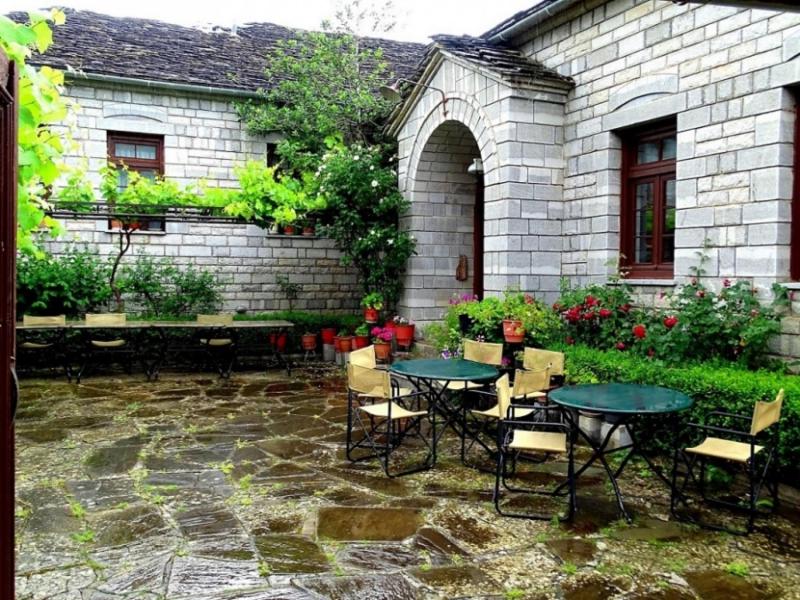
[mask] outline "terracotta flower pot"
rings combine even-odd
[[[321,331],[322,340],[323,344],[334,344],[334,339],[336,335],[336,328],[323,328]]]
[[[387,319],[384,324],[384,328],[388,329],[395,330],[397,326],[393,319]]]
[[[391,344],[387,342],[374,343],[376,359],[380,361],[389,361],[391,354]]]
[[[275,343],[276,350],[280,353],[285,352],[287,346],[288,340],[288,334],[284,332],[277,334],[276,345]]]
[[[283,231],[284,235],[294,235],[295,233],[295,226],[293,225],[287,225],[283,226]]]
[[[360,349],[368,346],[370,342],[369,340],[369,336],[363,335],[356,335],[353,339],[353,344],[352,342],[353,349]]]
[[[525,331],[522,327],[522,323],[520,320],[512,319],[503,319],[503,332],[506,342],[511,343],[522,343],[525,335]]]
[[[376,323],[378,320],[379,314],[377,309],[373,308],[364,308],[364,320],[369,323]]]
[[[352,336],[342,336],[338,338],[339,346],[339,353],[347,353],[351,351],[352,345],[352,340],[353,340]]]
[[[407,348],[411,346],[413,342],[415,330],[415,324],[398,324],[396,327],[395,334],[396,340],[398,345]]]
[[[303,228],[302,233],[303,236],[310,237],[315,235],[315,227],[313,226],[307,226]]]
[[[301,339],[302,348],[306,351],[315,351],[317,343],[317,338],[316,334],[304,334]]]

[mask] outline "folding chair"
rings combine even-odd
[[[464,359],[495,366],[501,366],[503,355],[503,344],[497,343],[479,342],[467,339],[464,339]],[[439,386],[445,387],[450,391],[462,391],[483,388],[487,387],[485,383],[458,381],[438,381]]]
[[[127,321],[125,313],[106,313],[98,314],[86,313],[85,318],[85,324],[90,328],[84,331],[84,352],[81,366],[75,378],[79,384],[82,377],[87,370],[95,365],[99,359],[109,363],[116,362],[122,365],[129,375],[132,370],[131,364],[135,351],[125,328]]]
[[[535,348],[525,347],[523,357],[523,367],[525,370],[538,371],[548,368],[550,372],[551,382],[551,387],[557,387],[563,384],[565,375],[565,355],[560,352],[546,350]]]
[[[434,464],[435,422],[427,410],[420,405],[425,393],[402,388],[391,377],[388,371],[361,366],[351,362],[347,365],[348,383],[348,418],[346,452],[348,460],[352,462],[376,458],[380,460],[383,469],[388,477],[396,477],[429,469]],[[420,438],[427,449],[427,456],[421,464],[394,473],[391,468],[391,457],[403,441],[410,437]],[[368,454],[355,458],[352,453],[358,449],[366,449]],[[354,439],[354,429],[357,425],[363,433],[358,439]],[[426,420],[431,427],[423,428]]]
[[[502,507],[502,489],[516,493],[534,494],[555,497],[564,495],[560,490],[563,484],[550,491],[542,489],[511,487],[508,482],[508,478],[520,475],[517,469],[518,458],[523,454],[541,453],[547,456],[555,454],[567,455],[567,511],[565,516],[555,515],[560,520],[572,520],[576,507],[576,491],[574,467],[574,454],[573,437],[570,426],[561,421],[555,422],[533,418],[537,412],[559,410],[539,405],[511,405],[511,391],[507,374],[496,382],[498,406],[502,415],[498,423],[497,453],[494,492],[493,498],[497,512],[503,516],[528,519],[551,520],[554,515],[547,515],[533,512],[527,513],[509,512]],[[507,468],[510,460],[511,468]]]
[[[40,330],[23,330],[18,333],[16,357],[18,368],[25,369],[29,367],[47,367],[52,369],[55,363],[64,369],[67,379],[71,381],[72,371],[66,355],[65,340],[65,331],[66,319],[65,315],[49,316],[39,316],[23,315],[23,325],[28,326],[38,326],[47,327]]]
[[[377,369],[377,361],[374,346],[371,345],[357,350],[351,351],[349,355],[349,363],[362,367],[373,369]]]
[[[701,497],[706,503],[745,512],[748,517],[745,531],[702,522],[697,522],[701,526],[740,535],[752,533],[756,516],[770,514],[778,505],[778,483],[777,474],[780,415],[785,391],[781,389],[773,402],[756,401],[752,416],[713,410],[706,421],[718,424],[688,424],[691,429],[706,435],[701,443],[679,451],[676,443],[672,481],[671,511],[676,518],[681,519],[676,510],[677,501],[687,504],[685,492],[690,480],[697,485]],[[746,469],[748,480],[747,504],[710,497],[707,493],[706,472],[708,460],[720,460],[739,465]],[[765,486],[772,495],[770,511],[761,510],[759,506],[761,491]],[[744,424],[750,421],[750,430],[725,427],[726,422]],[[685,465],[686,473],[679,473],[679,461]],[[684,477],[682,485],[678,489],[677,482],[679,475]],[[726,437],[712,437],[707,434],[717,434]],[[699,464],[699,476],[695,471]]]
[[[550,378],[548,368],[540,371],[528,371],[516,370],[514,386],[508,389],[510,402],[504,406],[501,401],[499,387],[493,392],[481,390],[473,390],[471,394],[495,400],[495,404],[486,410],[468,408],[467,403],[462,403],[462,411],[463,433],[461,441],[461,459],[463,464],[475,468],[482,469],[479,465],[469,463],[467,457],[469,452],[476,443],[485,449],[491,457],[495,452],[497,437],[497,428],[500,421],[505,418],[508,406],[512,400],[535,401],[546,396],[546,391],[549,386]],[[532,409],[524,409],[520,408],[515,415],[519,418],[525,418],[537,412]],[[506,385],[508,385],[508,375],[504,375]],[[467,437],[471,438],[468,445]],[[502,378],[496,383],[499,385]]]
[[[198,342],[205,351],[209,359],[214,365],[222,378],[229,378],[236,360],[236,342],[235,331],[226,329],[224,337],[219,336],[219,328],[228,328],[233,324],[233,314],[200,314],[195,318],[198,324],[207,326],[207,329],[201,329],[198,335]]]

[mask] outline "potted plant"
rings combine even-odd
[[[370,292],[362,298],[361,305],[364,309],[364,318],[367,323],[374,323],[378,322],[379,312],[383,307],[384,303],[383,295],[378,292]]]
[[[315,235],[315,225],[313,221],[305,221],[302,231],[302,235],[307,237],[311,237]]]
[[[293,224],[287,224],[283,226],[283,234],[289,236],[295,235],[296,231],[295,225]]]
[[[401,316],[395,316],[393,320],[395,324],[395,337],[398,345],[403,347],[409,349],[413,343],[415,331],[415,324],[406,318]]]
[[[347,353],[351,351],[352,347],[352,336],[345,330],[340,330],[337,338],[338,340],[338,345],[337,350],[341,353]]]
[[[334,344],[334,340],[336,335],[336,329],[333,327],[326,327],[321,329],[322,344],[326,345],[330,345]]]
[[[284,352],[286,348],[288,340],[288,334],[285,332],[273,332],[269,334],[269,342],[271,347],[275,350],[280,353]]]
[[[394,331],[390,328],[374,326],[370,332],[375,351],[376,359],[382,361],[389,361],[391,356],[391,341],[394,335]]]
[[[302,335],[301,339],[301,343],[303,350],[308,352],[312,352],[316,350],[317,342],[317,336],[315,333],[307,332]]]
[[[370,333],[368,325],[366,323],[361,325],[356,329],[352,344],[354,349],[360,349],[365,347],[370,344],[370,339],[369,335]]]

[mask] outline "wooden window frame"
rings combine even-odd
[[[164,135],[158,135],[144,134],[125,132],[107,131],[107,159],[109,163],[118,166],[124,165],[133,171],[148,170],[155,170],[157,175],[163,177],[165,169],[164,162]],[[143,159],[127,157],[118,157],[115,153],[115,143],[123,143],[140,144],[145,143],[155,145],[156,153],[156,159]],[[165,223],[163,219],[153,219],[149,222],[140,223],[139,231],[147,231],[161,233],[165,231]],[[113,219],[109,219],[108,230],[118,230],[119,224]],[[149,227],[151,221],[156,221],[160,223],[160,227],[154,228]]]
[[[621,188],[620,237],[621,265],[627,270],[629,279],[672,279],[674,275],[674,262],[661,261],[664,237],[665,203],[665,181],[676,180],[676,159],[664,159],[661,155],[658,161],[642,164],[637,164],[638,145],[644,142],[658,141],[671,137],[676,137],[677,131],[675,119],[669,121],[649,125],[645,128],[638,128],[621,134],[623,145]],[[648,180],[654,181],[653,261],[649,263],[635,263],[635,219],[636,201],[635,196],[637,184]]]

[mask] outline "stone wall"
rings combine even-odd
[[[68,125],[76,144],[67,154],[68,163],[88,167],[88,176],[95,184],[99,183],[99,171],[107,160],[107,135],[109,131],[163,135],[165,176],[181,184],[191,184],[203,179],[213,186],[236,186],[234,168],[248,160],[266,160],[268,138],[255,138],[249,135],[237,117],[234,99],[226,96],[210,96],[117,85],[91,84],[78,80],[69,84],[65,95],[78,104],[75,122]],[[354,271],[340,266],[340,254],[328,239],[266,235],[265,231],[252,225],[178,222],[167,220],[165,232],[135,232],[131,253],[144,252],[157,257],[167,257],[178,266],[193,264],[213,271],[222,285],[225,311],[243,307],[251,311],[286,309],[289,305],[276,283],[276,275],[284,274],[303,287],[293,307],[302,310],[353,311],[358,305],[360,292]],[[97,248],[100,256],[115,253],[119,235],[109,231],[107,220],[94,221],[65,220],[65,236],[46,245],[55,253],[61,252],[69,240],[84,241]]]
[[[358,307],[360,291],[354,271],[340,265],[340,254],[329,239],[298,236],[270,235],[256,226],[241,224],[209,224],[167,221],[166,233],[134,232],[132,246],[123,264],[131,262],[139,252],[158,257],[168,257],[171,263],[181,267],[191,264],[212,271],[221,284],[225,310],[230,312],[242,306],[251,312],[289,309],[288,302],[276,282],[276,275],[287,275],[290,281],[303,286],[292,308],[300,310],[351,311]],[[97,249],[100,256],[114,255],[118,246],[118,234],[106,230],[106,220],[92,221],[65,221],[66,233],[57,241],[47,243],[48,248],[56,254],[63,251],[71,240],[86,242]]]

